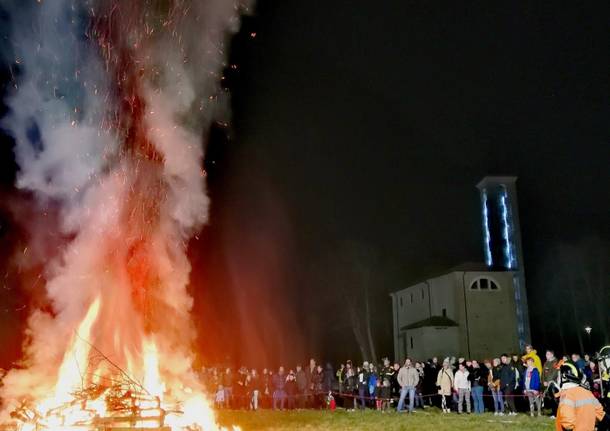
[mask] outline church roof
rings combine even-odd
[[[453,321],[453,320],[446,317],[440,316],[432,316],[428,318],[402,327],[399,329],[404,330],[415,329],[423,327],[447,327],[458,326],[457,322]]]

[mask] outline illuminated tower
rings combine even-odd
[[[513,281],[518,327],[518,336],[521,349],[530,341],[530,332],[527,299],[525,284],[524,266],[518,209],[516,185],[517,177],[497,177],[485,177],[477,186],[480,192],[481,200],[483,231],[483,245],[486,265],[491,268],[513,272]]]

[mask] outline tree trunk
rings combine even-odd
[[[368,286],[365,290],[365,297],[364,299],[365,303],[366,325],[367,334],[368,338],[368,342],[371,356],[371,361],[374,362],[378,359],[377,356],[372,334],[370,304],[368,292]]]

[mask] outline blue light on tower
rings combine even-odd
[[[503,186],[503,191],[500,197],[500,202],[502,218],[502,225],[503,223],[502,231],[503,237],[505,242],[504,247],[505,265],[507,269],[511,269],[515,268],[515,260],[510,229],[510,225],[509,221],[510,217],[507,202],[507,193],[505,188]]]
[[[482,194],[483,204],[483,211],[484,243],[485,259],[487,266],[492,267],[493,263],[490,243],[491,237],[489,227],[489,216],[487,198],[487,192],[483,190]]]

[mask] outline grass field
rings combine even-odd
[[[534,418],[521,414],[515,417],[497,417],[492,414],[474,415],[441,414],[439,409],[432,409],[425,411],[418,411],[413,414],[389,412],[383,414],[375,411],[353,412],[338,410],[334,412],[326,411],[276,411],[262,410],[255,412],[222,410],[218,412],[218,419],[223,426],[235,425],[240,426],[243,431],[269,430],[273,431],[296,430],[352,430],[357,431],[364,430],[371,431],[376,430],[391,431],[395,430],[438,431],[483,430],[548,431],[554,429],[554,421],[546,417]]]

